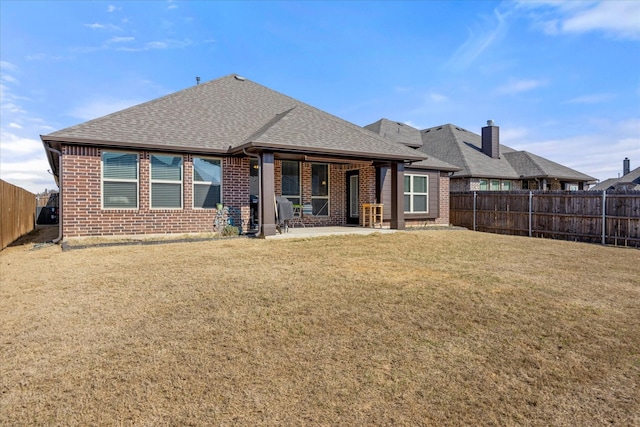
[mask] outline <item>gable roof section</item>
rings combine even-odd
[[[401,143],[413,148],[417,148],[423,145],[419,130],[411,126],[399,122],[395,122],[383,118],[376,122],[366,126],[363,128],[370,130],[379,135],[395,142]]]
[[[459,172],[454,172],[453,177],[464,177],[514,179],[555,178],[570,181],[594,181],[595,178],[532,153],[525,151],[517,151],[510,147],[500,144],[500,157],[496,159],[488,156],[482,152],[482,136],[450,124],[426,129],[421,132],[423,142],[423,146],[417,149],[428,155],[432,155],[461,168]]]
[[[241,152],[242,147],[258,146],[276,149],[307,149],[322,153],[356,153],[378,159],[401,160],[422,160],[424,156],[405,146],[388,141],[357,126],[292,98],[236,75],[231,75],[191,87],[151,101],[40,137],[45,142],[86,144],[128,148],[225,154]]]
[[[503,154],[497,159],[493,159],[481,152],[481,136],[450,124],[446,124],[421,131],[423,146],[418,150],[428,155],[432,155],[447,162],[459,167],[460,171],[454,173],[452,177],[468,177],[514,179],[518,179],[520,175],[515,171]],[[515,150],[500,144],[501,154]]]
[[[635,190],[640,190],[640,166],[630,171],[629,173],[618,178],[611,178],[606,180],[591,188],[590,190],[595,191],[600,191],[612,189],[621,184],[626,184],[626,186]],[[635,184],[634,188],[631,184]]]

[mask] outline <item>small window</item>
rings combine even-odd
[[[489,189],[489,185],[488,180],[484,179],[480,179],[479,182],[479,190],[482,191],[488,191]]]
[[[418,175],[404,174],[404,211],[408,213],[428,213],[428,176],[424,175]]]
[[[312,197],[313,215],[318,216],[329,216],[329,168],[328,164],[312,164]]]
[[[178,209],[182,208],[182,157],[170,155],[150,155],[151,167],[151,208],[156,209]]]
[[[102,152],[102,206],[106,209],[138,209],[138,154],[133,153],[111,152]]]
[[[490,183],[490,190],[493,191],[499,191],[500,189],[500,180],[491,180]]]
[[[220,159],[211,159],[195,157],[193,159],[193,208],[212,209],[216,208],[216,204],[222,202],[221,193],[222,195],[222,167]]]
[[[502,190],[506,191],[510,191],[512,188],[512,182],[509,180],[504,180],[501,182]]]

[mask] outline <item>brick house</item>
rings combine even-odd
[[[487,126],[482,128],[480,135],[450,124],[419,130],[408,125],[384,119],[364,127],[392,140],[401,142],[430,157],[431,161],[439,159],[457,167],[450,177],[450,188],[452,192],[465,191],[545,190],[586,190],[596,179],[573,169],[526,151],[518,151],[499,143],[499,127],[494,125],[493,121],[488,121]]]
[[[429,157],[403,144],[391,141],[353,124],[237,75],[229,75],[109,115],[41,136],[50,165],[60,189],[61,235],[65,237],[210,232],[220,203],[229,208],[233,222],[246,232],[253,229],[262,237],[276,234],[276,196],[286,197],[294,203],[311,207],[301,220],[306,225],[337,225],[358,224],[363,203],[384,203],[384,222],[392,229],[403,229],[408,225],[431,223],[449,224],[449,172],[457,168]]]

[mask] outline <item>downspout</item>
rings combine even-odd
[[[61,151],[55,149],[46,144],[45,143],[45,148],[49,151],[57,154],[59,158],[59,166],[58,171],[59,175],[58,179],[59,191],[58,203],[59,203],[58,211],[59,221],[59,230],[58,237],[51,241],[55,244],[59,243],[63,237],[63,217],[62,213],[63,199],[63,186],[62,173],[63,159]]]
[[[262,175],[261,169],[262,167],[261,156],[257,154],[250,153],[246,151],[246,148],[243,148],[243,153],[249,157],[253,157],[257,159],[258,163],[259,170],[258,175],[259,182],[258,183],[259,196],[258,211],[258,230],[259,236],[262,232],[262,208],[263,204],[262,195],[262,179],[261,175]]]

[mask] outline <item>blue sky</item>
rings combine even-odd
[[[640,1],[527,1],[325,2],[47,1],[0,1],[0,65],[1,101],[0,178],[34,192],[55,187],[39,136],[189,87],[199,75],[203,82],[235,73],[361,126],[386,118],[422,128],[451,123],[477,133],[489,118],[500,126],[501,143],[556,161],[602,180],[621,174],[623,158],[630,157],[632,169],[640,165]]]

